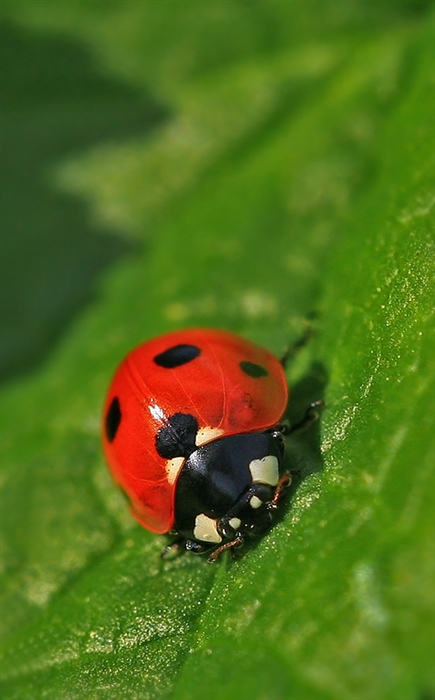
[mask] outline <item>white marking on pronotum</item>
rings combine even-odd
[[[202,513],[195,518],[195,526],[193,530],[193,534],[196,539],[206,542],[219,543],[223,540],[217,530],[216,521]]]
[[[253,481],[257,483],[264,483],[273,486],[277,486],[279,479],[278,459],[273,455],[268,455],[260,459],[255,459],[250,462],[249,467]]]
[[[219,437],[224,433],[223,429],[219,428],[215,428],[207,426],[199,429],[196,435],[195,442],[198,447],[202,445],[210,442]]]
[[[255,509],[259,508],[262,504],[262,503],[261,499],[257,496],[253,495],[255,496],[252,496],[249,502],[251,507],[254,509]]]
[[[181,470],[184,465],[185,459],[184,457],[176,457],[166,461],[166,467],[165,465],[168,481],[170,484],[174,484]]]
[[[229,520],[229,524],[234,530],[238,530],[241,524],[241,520],[239,518],[235,517],[234,517]]]

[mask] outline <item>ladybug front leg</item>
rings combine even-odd
[[[274,499],[275,487],[261,482],[253,482],[248,490],[244,492],[228,513],[217,521],[217,529],[221,536],[225,539],[231,540],[239,536],[243,532],[253,534],[265,531],[270,524],[270,514],[265,507]]]
[[[268,509],[272,510],[276,509],[284,491],[284,490],[290,486],[292,480],[292,476],[290,472],[286,472],[279,480],[277,485],[275,491],[274,495],[271,501],[267,505]]]
[[[270,504],[276,502],[285,486],[291,479],[286,475],[280,479],[276,487],[255,481],[248,490],[244,493],[227,513],[216,522],[217,529],[222,538],[230,541],[224,545],[225,550],[229,546],[236,546],[245,534],[254,535],[265,531],[269,527],[271,520],[269,509]]]
[[[214,563],[224,550],[225,551],[231,548],[231,552],[234,553],[234,549],[243,546],[244,542],[244,538],[240,533],[232,540],[222,545],[213,551],[211,555],[207,559],[208,563]]]
[[[260,502],[267,509],[262,510],[262,516],[255,525],[250,526],[259,530],[263,530],[267,529],[271,522],[271,510],[275,510],[284,490],[288,487],[291,482],[291,477],[290,473],[285,473],[279,480],[271,499],[270,496],[270,488],[262,484],[255,484],[243,498],[238,503],[239,509],[245,509],[248,503],[254,503],[254,508],[258,507],[256,501]],[[235,531],[234,525],[240,526],[242,522],[236,515],[237,509],[234,507],[228,515],[218,521],[217,527],[222,536],[230,540],[220,546],[212,552],[207,561],[211,563],[215,562],[222,552],[230,549],[233,555],[236,548],[242,547],[245,541],[243,534],[239,530]],[[252,501],[253,498],[257,500]]]

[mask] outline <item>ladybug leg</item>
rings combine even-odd
[[[240,522],[244,523],[252,521],[252,515],[256,512],[255,521],[256,530],[263,530],[270,524],[269,513],[265,512],[263,506],[268,506],[274,498],[276,487],[260,482],[253,482],[250,488],[244,493],[233,507],[228,515],[220,520],[218,524],[218,528],[226,538],[230,537],[232,533],[227,531],[228,525],[233,528],[233,534],[237,527],[237,535],[240,527]],[[233,523],[239,521],[235,529]],[[259,517],[261,512],[264,516],[264,518]]]
[[[187,539],[180,537],[173,542],[166,546],[162,551],[160,555],[162,559],[171,560],[180,555],[185,550],[197,554],[201,554],[209,550],[211,545],[207,544],[203,544],[197,541],[191,539]]]
[[[227,515],[219,520],[217,524],[217,528],[222,537],[229,540],[214,550],[208,558],[208,562],[213,563],[225,551],[229,549],[235,559],[235,550],[243,545],[245,540],[244,535],[238,530],[244,521],[243,513],[248,507],[255,510],[262,505],[265,507],[261,519],[256,524],[255,528],[256,532],[263,531],[269,527],[272,520],[272,516],[271,511],[276,509],[283,492],[291,484],[291,474],[287,472],[281,476],[273,492],[270,486],[260,483],[254,483],[247,493],[243,496]],[[254,534],[253,527],[250,534]]]
[[[261,530],[267,529],[271,522],[272,517],[270,511],[275,510],[284,490],[291,484],[291,473],[285,473],[279,480],[274,492],[271,500],[267,500],[265,485],[261,484],[254,484],[247,494],[239,503],[239,508],[246,507],[246,503],[252,503],[253,498],[263,503],[267,510],[265,509]],[[229,514],[218,522],[218,530],[224,537],[228,538],[233,537],[229,541],[220,546],[212,552],[207,561],[210,563],[216,561],[223,551],[230,549],[234,558],[235,549],[243,546],[245,540],[240,531],[234,531],[232,523],[233,519],[238,519],[235,514],[236,509],[232,509],[231,514]],[[254,505],[250,507],[258,507],[254,500]]]
[[[285,434],[290,435],[294,433],[303,431],[307,429],[312,423],[319,419],[321,411],[325,404],[324,404],[323,400],[318,400],[311,403],[307,408],[304,416],[301,421],[288,428]]]
[[[164,547],[160,554],[161,559],[170,560],[176,557],[181,553],[184,548],[184,540],[180,537],[175,540],[171,543]]]
[[[279,424],[270,429],[269,429],[264,432],[271,434],[271,436],[279,441],[283,445],[284,443],[283,436],[287,436],[297,432],[301,432],[305,430],[314,422],[319,419],[321,411],[325,405],[323,400],[317,400],[309,404],[303,417],[299,422],[291,426],[285,423]]]
[[[292,479],[292,474],[288,472],[283,474],[279,480],[275,490],[274,496],[270,502],[267,506],[269,510],[275,510],[277,507],[282,495],[284,490],[290,486]]]
[[[268,434],[278,442],[283,453],[285,449],[285,445],[284,441],[283,436],[288,434],[289,428],[288,424],[283,423],[272,427],[264,431],[267,435]]]
[[[289,346],[283,355],[280,359],[281,364],[285,368],[287,365],[308,342],[314,334],[315,332],[309,318],[307,319],[305,328],[301,336],[293,343]]]
[[[244,543],[244,539],[242,535],[238,534],[234,539],[222,545],[213,551],[211,555],[207,559],[208,563],[214,563],[224,550],[230,549],[233,554],[235,548],[241,547]]]
[[[253,535],[256,533],[264,532],[269,526],[271,522],[270,503],[276,503],[285,487],[290,481],[290,475],[285,475],[279,481],[276,487],[259,482],[253,482],[250,488],[244,492],[228,513],[217,521],[217,528],[219,533],[223,539],[235,542],[232,546],[236,546],[238,538],[242,537],[242,532]]]
[[[183,537],[179,537],[164,548],[160,555],[162,559],[169,560],[173,559],[181,554],[185,550],[197,554],[201,554],[210,549],[210,545],[206,544],[202,544],[194,540],[188,539],[187,540]]]
[[[210,544],[203,544],[197,541],[192,539],[186,540],[184,545],[186,550],[195,554],[202,554],[210,549]]]

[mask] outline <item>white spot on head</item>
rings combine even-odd
[[[279,479],[279,475],[278,460],[276,456],[272,455],[268,455],[260,459],[255,459],[250,462],[249,467],[252,476],[252,480],[257,483],[264,483],[273,486],[277,486]]]
[[[166,461],[166,471],[169,484],[174,484],[185,462],[185,457],[176,457]]]
[[[215,428],[207,426],[198,430],[196,435],[195,442],[198,447],[202,445],[210,442],[219,437],[224,433],[223,429],[219,428]]]
[[[261,499],[257,496],[253,495],[255,496],[252,496],[249,502],[251,507],[254,509],[255,509],[259,508],[262,504],[262,503]]]
[[[216,520],[215,520],[202,513],[195,518],[195,526],[193,532],[195,538],[201,541],[215,543],[219,543],[223,540],[217,530]]]
[[[229,525],[236,531],[238,530],[241,524],[241,520],[239,518],[235,517],[234,517],[229,520]]]

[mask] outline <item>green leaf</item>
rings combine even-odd
[[[79,308],[45,353],[45,364],[5,385],[2,397],[3,624],[2,697],[12,700],[27,698],[222,698],[231,696],[276,699],[425,698],[434,693],[434,376],[434,254],[433,19],[430,2],[292,2],[78,2],[4,2],[15,36],[47,40],[53,63],[64,41],[86,46],[110,79],[136,89],[167,116],[154,129],[125,136],[125,123],[115,136],[108,121],[99,139],[80,105],[82,82],[75,102],[84,125],[71,150],[59,150],[37,170],[35,157],[16,160],[16,172],[33,162],[32,188],[44,172],[45,191],[91,211],[90,234],[110,243],[115,229],[133,243],[128,257],[86,252],[98,272],[112,262],[98,283],[98,297]],[[230,328],[281,353],[301,332],[310,313],[317,312],[316,334],[289,370],[291,420],[298,420],[309,401],[323,396],[326,404],[320,423],[288,444],[289,460],[302,472],[274,528],[236,563],[223,556],[213,567],[191,554],[166,563],[158,558],[165,541],[134,524],[104,465],[99,438],[101,403],[115,365],[136,342],[173,328],[200,325]],[[45,119],[35,120],[36,96],[15,106],[24,127],[32,122],[40,153],[46,155]],[[29,305],[31,267],[13,253],[8,298],[24,284]],[[72,134],[65,92],[52,100],[63,119],[58,131]],[[34,212],[36,230],[55,229],[45,206]],[[45,247],[44,270],[56,269],[60,248]],[[47,314],[47,297],[33,304],[35,328]],[[83,300],[83,278],[76,275],[72,293]],[[58,307],[68,313],[70,298],[66,293]],[[39,340],[29,333],[29,354]],[[27,338],[16,312],[15,327]]]

